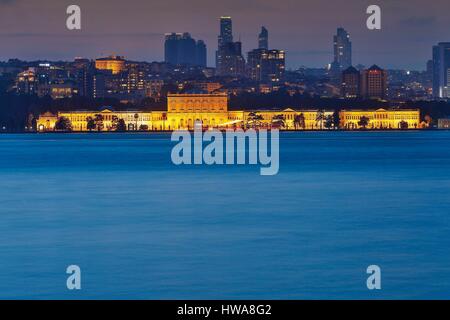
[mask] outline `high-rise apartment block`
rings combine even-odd
[[[207,51],[205,43],[201,40],[197,41],[191,37],[190,33],[170,33],[165,35],[165,62],[169,63],[173,65],[180,65],[197,66],[206,67]]]

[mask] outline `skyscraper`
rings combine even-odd
[[[165,62],[175,65],[206,66],[206,46],[204,42],[200,40],[196,42],[189,33],[170,33],[165,35]]]
[[[233,42],[232,27],[232,22],[231,17],[220,17],[220,34],[218,37],[218,49],[216,53],[216,73],[221,76],[237,76],[237,77],[245,75],[245,60],[242,55],[242,46],[241,42]]]
[[[268,83],[279,83],[283,79],[285,71],[285,53],[283,50],[279,50],[255,49],[248,53],[247,65],[247,69],[248,75],[251,79],[259,82]]]
[[[165,36],[164,50],[165,56],[165,62],[170,64],[177,65],[178,63],[178,42],[182,35],[179,33],[167,33]]]
[[[433,47],[433,96],[436,98],[450,98],[450,42],[442,42],[437,45]]]
[[[334,37],[334,62],[339,66],[342,71],[352,66],[352,44],[350,40],[350,36],[346,30],[342,28],[338,28],[337,33]]]
[[[178,42],[178,55],[177,64],[182,65],[196,65],[196,42],[191,36],[189,33],[184,33],[181,37]]]
[[[220,47],[225,44],[233,41],[232,26],[232,22],[231,17],[227,16],[222,16],[220,19],[220,34],[218,38],[218,46]]]
[[[269,49],[268,40],[268,30],[263,26],[261,29],[261,31],[258,38],[258,48],[260,49],[264,49],[268,50]]]

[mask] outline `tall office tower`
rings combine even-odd
[[[227,16],[222,16],[220,19],[220,34],[218,38],[218,46],[219,48],[223,45],[230,42],[233,42],[232,27],[232,22],[231,17]]]
[[[350,67],[343,71],[342,76],[342,84],[341,86],[342,96],[346,98],[355,98],[360,96],[360,89],[361,75],[359,71],[355,68],[354,67]]]
[[[181,39],[182,35],[183,34],[177,33],[169,33],[165,35],[164,52],[165,50],[165,62],[175,65],[179,64],[178,63],[178,50],[179,40]]]
[[[268,50],[269,49],[268,40],[268,30],[263,26],[261,29],[261,31],[258,38],[258,48],[260,49],[264,49]]]
[[[278,50],[256,49],[249,52],[248,54],[247,71],[248,75],[252,80],[265,83],[279,83],[284,78],[285,68],[285,52],[282,50]]]
[[[387,72],[376,65],[374,65],[366,70],[362,71],[361,82],[361,90],[362,94],[365,98],[374,99],[385,99],[387,95]]]
[[[346,30],[342,28],[338,28],[337,33],[334,37],[334,62],[339,66],[342,71],[352,66],[352,44],[350,40],[350,37]]]
[[[183,33],[182,37],[181,38],[178,43],[178,64],[183,65],[196,65],[196,42],[191,36],[189,33]]]
[[[450,42],[442,42],[437,45],[433,47],[433,96],[436,98],[450,98]]]
[[[217,75],[222,76],[245,76],[245,60],[242,55],[242,46],[241,42],[233,42],[232,27],[232,22],[231,17],[220,17],[220,34],[218,38],[218,49],[216,53],[216,71]]]
[[[165,62],[169,63],[173,65],[190,65],[192,66],[199,65],[198,61],[197,56],[199,49],[206,57],[206,47],[203,41],[196,42],[189,33],[171,33],[165,35]]]
[[[207,65],[207,50],[206,45],[203,40],[199,40],[196,44],[196,65],[203,67],[206,67]]]

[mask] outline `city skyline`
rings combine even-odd
[[[214,66],[217,37],[219,33],[218,21],[221,15],[230,15],[233,20],[234,37],[241,40],[243,55],[258,47],[258,35],[263,25],[270,31],[271,46],[287,51],[287,68],[294,69],[304,65],[312,67],[321,67],[333,61],[333,35],[338,27],[342,27],[350,33],[353,45],[353,64],[371,65],[375,63],[386,68],[395,68],[424,70],[427,62],[432,56],[432,47],[435,43],[448,41],[450,24],[442,13],[450,4],[440,0],[435,1],[436,5],[430,8],[425,1],[417,0],[405,3],[381,1],[382,15],[382,31],[370,31],[365,27],[367,1],[337,1],[331,4],[325,1],[303,2],[299,5],[298,1],[284,0],[276,5],[267,1],[248,1],[244,3],[233,1],[211,4],[203,0],[196,0],[191,4],[196,10],[186,10],[186,5],[176,0],[170,0],[164,3],[151,4],[138,0],[132,0],[126,3],[98,1],[94,4],[83,0],[78,3],[82,9],[83,29],[79,31],[69,31],[65,29],[65,9],[69,3],[45,0],[37,4],[27,0],[0,1],[0,26],[4,31],[0,33],[1,48],[0,61],[15,58],[27,60],[72,60],[76,56],[94,58],[114,53],[125,56],[131,60],[146,61],[164,61],[164,34],[170,32],[190,32],[194,38],[204,40],[208,48],[208,66]],[[20,10],[23,20],[14,19]],[[335,17],[332,12],[340,12]],[[125,17],[122,12],[129,12]]]

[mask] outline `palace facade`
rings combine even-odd
[[[37,121],[37,130],[41,132],[54,131],[57,119],[65,118],[69,120],[73,131],[112,131],[116,130],[119,119],[128,131],[157,131],[192,130],[196,122],[201,121],[205,129],[218,128],[218,129],[259,127],[266,128],[275,127],[285,130],[315,130],[335,128],[334,111],[326,110],[295,110],[291,108],[280,110],[228,111],[228,95],[219,93],[217,94],[169,94],[167,111],[153,111],[149,112],[135,111],[114,111],[108,108],[101,111],[84,111],[60,112],[56,114],[46,113],[41,115]],[[344,110],[340,112],[340,128],[347,129],[355,129],[363,127],[361,121],[362,116],[367,118],[366,129],[396,129],[401,127],[401,121],[406,122],[409,128],[418,128],[420,118],[419,110],[388,110],[380,109],[373,111]]]
[[[367,129],[416,129],[420,127],[420,110],[416,109],[400,109],[388,110],[380,108],[376,110],[342,110],[339,115],[340,121],[340,127],[343,129],[359,129],[364,127]]]

